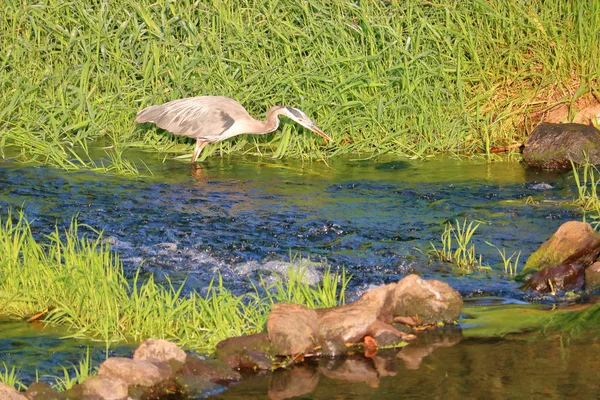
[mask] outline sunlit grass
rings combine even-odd
[[[12,387],[13,387],[17,390],[23,390],[27,388],[20,379],[20,371],[15,368],[14,366],[9,368],[3,361],[2,365],[2,369],[0,369],[0,382]]]
[[[174,341],[185,348],[212,353],[217,342],[229,337],[262,331],[269,311],[274,302],[295,302],[312,307],[328,307],[343,303],[348,278],[343,274],[326,273],[322,283],[312,287],[301,279],[302,272],[293,271],[289,282],[278,282],[272,286],[259,286],[254,293],[238,297],[226,289],[219,278],[211,284],[204,296],[194,292],[183,295],[183,285],[174,285],[168,279],[166,284],[156,283],[152,275],[142,280],[138,272],[131,281],[126,278],[121,261],[101,239],[101,233],[95,233],[93,239],[82,233],[75,219],[64,233],[57,229],[40,242],[34,238],[29,224],[21,213],[16,219],[10,214],[0,220],[0,315],[29,319],[39,319],[47,323],[65,326],[71,337],[89,338],[112,343],[125,341],[140,342],[148,338],[162,338]]]
[[[70,389],[74,386],[82,383],[88,378],[97,374],[97,368],[93,368],[90,356],[90,352],[88,348],[84,357],[79,361],[78,365],[71,364],[71,367],[61,367],[62,376],[52,376],[55,381],[53,388],[59,392],[65,391]]]
[[[70,169],[89,168],[112,173],[137,174],[116,152],[111,155],[112,168],[89,155],[88,147],[101,142],[105,145],[127,145],[173,156],[192,154],[193,142],[134,122],[135,113],[144,106],[195,95],[225,95],[240,101],[254,117],[263,118],[268,107],[275,104],[298,106],[314,119],[322,129],[335,139],[335,145],[325,145],[320,138],[289,122],[276,133],[262,136],[242,136],[206,148],[203,158],[243,152],[263,156],[319,159],[340,154],[388,154],[415,157],[436,153],[476,153],[522,141],[527,129],[527,114],[598,89],[599,61],[594,55],[600,47],[600,2],[583,0],[565,2],[521,1],[382,1],[316,0],[266,2],[253,0],[230,1],[149,0],[81,1],[72,2],[4,0],[0,5],[0,155],[10,146],[19,160]]]

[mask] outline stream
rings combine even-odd
[[[211,280],[220,274],[226,287],[239,295],[252,290],[251,281],[263,276],[285,275],[291,262],[301,263],[310,282],[317,282],[325,270],[345,271],[353,277],[348,290],[350,301],[372,287],[397,281],[409,273],[447,282],[467,299],[491,296],[518,301],[535,300],[505,274],[500,253],[486,241],[508,253],[521,252],[520,269],[529,255],[566,220],[582,220],[581,212],[571,204],[577,192],[571,172],[558,173],[529,170],[517,162],[502,160],[489,163],[482,159],[435,158],[422,161],[333,159],[329,163],[246,158],[213,158],[194,168],[183,162],[143,159],[154,175],[137,179],[89,172],[67,172],[45,167],[30,167],[8,161],[0,162],[0,215],[5,216],[8,209],[23,210],[37,236],[51,232],[55,226],[66,227],[72,218],[103,232],[103,237],[120,256],[129,274],[139,268],[162,279],[168,276],[173,282],[185,282],[185,290],[204,292]],[[527,390],[514,398],[544,393],[541,380],[550,380],[555,387],[562,382],[535,369],[560,375],[582,356],[591,371],[597,368],[598,343],[589,354],[583,348],[542,341],[530,346],[525,340],[456,339],[461,327],[441,342],[454,344],[429,347],[417,365],[393,356],[394,374],[377,374],[376,381],[339,382],[316,372],[321,367],[307,365],[302,372],[281,372],[316,377],[313,398],[398,398],[445,397],[446,392],[467,396],[463,385],[482,385],[472,398],[505,398],[500,394],[525,380],[521,369],[531,368]],[[60,333],[15,321],[0,321],[0,361],[19,367],[26,383],[35,378],[36,369],[43,376],[62,373],[55,366],[76,364],[90,346],[93,360],[100,362],[105,356],[103,344],[58,338]],[[450,265],[431,256],[432,244],[440,249],[445,223],[465,220],[480,223],[472,241],[486,269],[466,274],[457,273]],[[266,377],[254,376],[220,394],[220,398],[264,398],[275,380],[286,380],[275,375]],[[520,364],[523,352],[541,361],[539,365]],[[131,347],[124,346],[113,349],[111,354],[129,354]]]

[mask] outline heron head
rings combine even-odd
[[[283,107],[281,114],[282,114],[296,122],[306,128],[318,134],[329,141],[333,143],[333,139],[331,138],[320,129],[316,125],[304,112],[299,109],[292,107]]]

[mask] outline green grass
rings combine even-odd
[[[279,133],[263,136],[242,136],[207,148],[202,157],[247,153],[279,157],[324,158],[341,154],[391,154],[416,157],[442,152],[455,154],[489,152],[490,148],[522,141],[527,131],[527,113],[571,100],[590,91],[599,92],[600,63],[594,55],[600,47],[600,2],[583,0],[557,2],[506,0],[497,1],[417,0],[399,1],[301,0],[260,1],[123,0],[107,1],[5,0],[0,3],[0,155],[67,169],[89,168],[114,173],[137,174],[139,169],[120,152],[98,156],[91,149],[140,148],[159,158],[192,154],[192,142],[134,122],[135,113],[144,106],[193,95],[225,95],[237,99],[256,117],[263,117],[268,107],[275,104],[299,106],[336,140],[326,147],[320,138],[291,123],[284,123]]]
[[[439,249],[431,242],[432,250],[439,260],[455,264],[459,271],[466,272],[470,272],[474,269],[480,269],[484,268],[481,257],[477,258],[475,251],[475,246],[472,240],[473,236],[480,225],[480,222],[472,221],[467,225],[467,220],[464,219],[462,225],[457,219],[455,222],[457,226],[453,226],[449,221],[445,224],[444,231],[441,236],[442,247]]]
[[[176,342],[182,347],[204,352],[212,352],[217,342],[229,337],[262,331],[272,304],[279,301],[295,302],[312,307],[329,307],[342,304],[348,279],[343,275],[326,273],[322,283],[313,287],[303,282],[300,272],[291,273],[292,278],[289,282],[280,281],[268,287],[259,285],[255,292],[242,296],[234,295],[224,287],[220,279],[212,283],[204,296],[194,292],[182,295],[183,285],[159,284],[150,276],[142,280],[138,272],[131,280],[127,279],[118,255],[111,251],[108,245],[102,243],[100,232],[93,238],[81,234],[75,219],[64,233],[56,230],[41,241],[34,238],[29,224],[21,213],[16,219],[10,213],[5,219],[0,218],[0,315],[31,319],[42,319],[47,323],[65,326],[71,337],[90,338],[110,343],[126,341],[140,342],[148,338],[162,338]]]
[[[12,387],[13,387],[17,390],[24,390],[27,388],[22,382],[19,376],[21,372],[14,367],[9,368],[3,361],[2,366],[4,367],[0,371],[0,382]]]

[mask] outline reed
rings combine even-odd
[[[485,268],[482,263],[481,256],[478,259],[475,252],[475,246],[472,240],[473,236],[480,225],[480,222],[472,221],[467,224],[467,220],[465,218],[462,224],[456,219],[455,226],[448,222],[445,224],[444,231],[441,236],[442,247],[439,249],[431,242],[432,251],[440,260],[454,264],[460,271],[469,272],[475,269],[481,269]]]
[[[156,283],[152,275],[142,280],[138,272],[128,281],[118,255],[111,251],[109,246],[101,242],[102,232],[96,232],[92,238],[79,232],[81,227],[74,219],[64,232],[56,230],[41,241],[34,238],[29,224],[22,213],[15,217],[9,213],[4,219],[0,218],[0,315],[33,320],[42,320],[46,323],[65,326],[68,330],[68,337],[90,338],[105,341],[108,347],[111,343],[127,341],[140,342],[148,338],[162,338],[174,341],[185,348],[211,353],[218,341],[233,336],[262,331],[272,303],[284,301],[301,303],[311,307],[328,307],[342,303],[348,279],[345,274],[327,273],[322,284],[311,287],[300,279],[276,283],[276,287],[258,285],[255,292],[240,296],[234,295],[224,287],[221,280],[213,281],[203,297],[194,291],[184,296],[183,285],[176,285],[167,279],[165,284]]]
[[[299,106],[336,140],[334,145],[324,147],[320,139],[291,123],[284,123],[279,133],[261,136],[242,136],[206,148],[203,158],[235,153],[314,159],[352,153],[421,157],[439,152],[457,154],[489,152],[492,147],[521,142],[527,130],[527,114],[598,89],[599,61],[594,55],[600,47],[600,2],[583,0],[557,2],[504,0],[500,1],[477,0],[466,2],[452,0],[357,2],[348,0],[212,1],[132,0],[59,2],[55,0],[3,0],[0,5],[0,155],[67,169],[87,168],[112,173],[137,174],[126,154],[114,152],[102,163],[89,148],[120,146],[142,148],[162,159],[166,154],[190,156],[193,142],[133,122],[136,111],[145,106],[187,96],[218,94],[236,98],[256,117],[262,117],[271,104]]]

